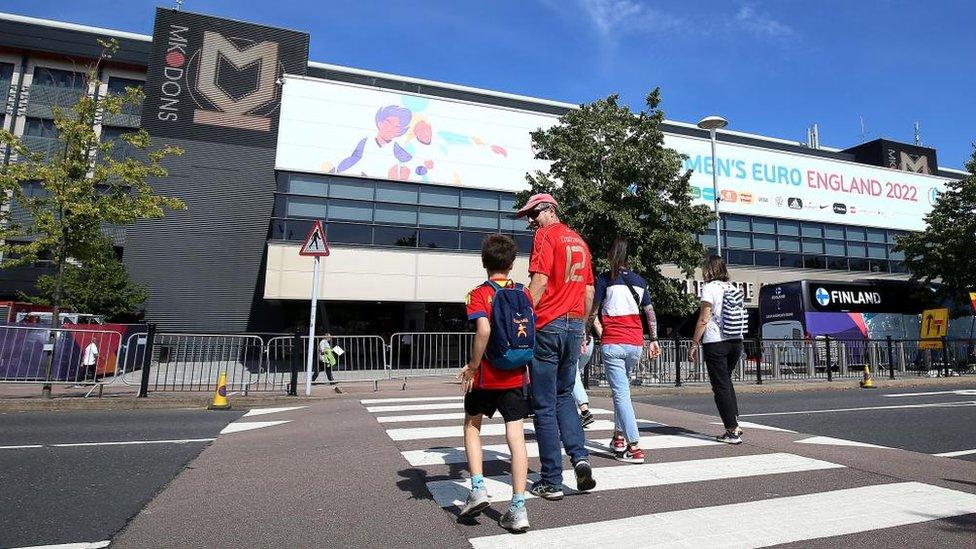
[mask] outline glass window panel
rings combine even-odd
[[[375,206],[375,223],[389,223],[416,226],[418,222],[417,206],[388,204],[377,203]]]
[[[338,200],[330,200],[328,206],[328,218],[331,220],[340,220],[372,222],[373,207],[373,203],[363,203],[354,201]]]
[[[848,270],[848,261],[846,257],[827,257],[827,269],[836,270],[841,270],[845,271]]]
[[[907,273],[908,271],[907,267],[903,261],[890,261],[890,271],[893,273]]]
[[[804,255],[803,258],[803,264],[804,268],[813,269],[826,269],[826,258],[822,256],[818,256]]]
[[[322,199],[289,196],[287,199],[287,203],[285,215],[289,217],[325,218],[327,212],[326,201]]]
[[[417,230],[413,228],[403,227],[389,227],[378,226],[374,228],[373,245],[379,245],[392,246],[413,247],[417,247]]]
[[[498,211],[499,207],[498,193],[494,191],[487,191],[468,189],[461,190],[461,207],[464,208],[484,210]]]
[[[869,270],[872,272],[888,272],[889,267],[887,261],[879,260],[869,260]]]
[[[522,235],[516,235],[515,239],[518,246],[518,252],[526,254],[530,254],[533,246],[534,235],[528,234]]]
[[[776,238],[774,235],[758,234],[753,234],[753,248],[757,250],[776,250]]]
[[[844,227],[837,225],[825,225],[825,236],[826,238],[843,240],[845,238],[845,234]]]
[[[905,236],[907,233],[900,231],[888,231],[888,243],[892,244],[896,243],[898,237]]]
[[[460,220],[460,224],[462,228],[486,229],[494,231],[498,231],[498,215],[497,211],[486,212],[474,211],[466,211],[461,211]]]
[[[803,237],[819,238],[823,236],[823,228],[821,224],[813,223],[802,223],[801,228],[801,232]]]
[[[714,247],[716,244],[716,237],[714,233],[707,233],[703,235],[699,235],[698,240],[702,245]]]
[[[314,222],[307,220],[286,220],[284,226],[284,233],[283,238],[290,241],[304,241],[311,230]],[[332,239],[330,235],[328,239]]]
[[[780,254],[781,267],[788,268],[803,268],[803,259],[801,255],[797,254],[783,253],[785,254]]]
[[[499,225],[501,232],[507,232],[524,229],[526,225],[525,221],[521,219],[516,219],[505,213],[500,213]]]
[[[337,223],[329,223],[327,227],[327,238],[330,242],[358,244],[371,244],[372,240],[372,226],[364,225]]]
[[[777,232],[779,235],[792,236],[799,236],[799,224],[795,222],[789,221],[777,221]]]
[[[376,182],[376,202],[389,202],[407,204],[417,204],[418,200],[419,188],[415,185],[403,183]]]
[[[849,269],[852,271],[869,271],[869,264],[867,260],[863,259],[851,258],[849,261]]]
[[[847,240],[861,241],[865,241],[865,232],[864,228],[854,227],[847,227],[846,230]]]
[[[802,241],[802,251],[806,253],[813,253],[820,254],[824,253],[824,242],[818,239],[814,239],[804,238]]]
[[[317,196],[328,196],[328,183],[326,179],[322,178],[316,178],[297,176],[289,176],[288,181],[288,193]]]
[[[754,233],[758,233],[775,234],[776,230],[776,225],[774,220],[761,218],[753,218],[752,223],[752,229]]]
[[[35,66],[32,85],[37,85],[52,86],[66,88],[80,89],[85,88],[86,78],[84,73],[63,70],[39,66]]]
[[[419,222],[421,226],[428,226],[458,228],[458,211],[444,208],[437,208],[421,207],[419,214]]]
[[[760,266],[770,266],[775,267],[779,265],[779,258],[778,254],[770,252],[755,252],[755,265]]]
[[[881,243],[885,243],[885,231],[882,229],[866,229],[866,238],[868,242]]]
[[[845,256],[846,254],[845,244],[843,241],[831,240],[827,240],[825,243],[825,251],[828,255],[841,256]]]
[[[749,233],[733,232],[727,232],[723,235],[725,236],[726,245],[731,248],[738,248],[751,249],[751,239]]]
[[[23,134],[26,136],[32,136],[54,138],[58,135],[54,120],[37,118],[27,118],[25,122],[25,128]]]
[[[116,77],[113,76],[108,79],[107,89],[109,94],[114,95],[124,95],[126,92],[126,88],[136,88],[141,90],[144,89],[144,82],[140,80],[131,79]]]
[[[419,246],[425,248],[458,249],[458,233],[453,231],[419,230]]]
[[[11,80],[13,73],[14,65],[9,63],[0,63],[0,80]]]
[[[896,252],[893,248],[889,247],[889,258],[893,260],[902,261],[905,259],[904,252],[899,252],[901,251]]]
[[[364,200],[372,201],[374,196],[374,183],[371,181],[335,177],[331,179],[329,187],[330,197]]]
[[[420,204],[427,206],[442,206],[455,208],[459,206],[459,190],[454,188],[433,186],[420,186]]]
[[[861,258],[866,257],[867,253],[865,244],[853,243],[848,243],[847,248],[849,257],[854,257]]]
[[[779,250],[789,252],[796,252],[800,251],[800,243],[798,238],[786,237],[779,237]]]
[[[868,244],[868,257],[876,259],[886,259],[886,246],[883,244]]]
[[[460,249],[465,250],[481,250],[483,241],[485,237],[493,233],[462,232],[460,234]]]
[[[726,253],[726,259],[729,264],[738,265],[753,265],[754,260],[752,251],[736,250],[728,250]]]
[[[723,218],[725,229],[729,231],[742,231],[749,232],[751,229],[749,218],[744,216],[728,215]]]
[[[512,212],[515,208],[515,195],[511,193],[499,193],[499,210],[505,212]]]

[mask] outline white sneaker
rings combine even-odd
[[[499,520],[499,525],[504,528],[510,531],[519,533],[527,531],[530,527],[527,514],[527,510],[524,506],[514,511],[509,509]]]
[[[490,506],[490,500],[485,488],[470,490],[466,503],[461,507],[460,514],[461,517],[476,517],[485,509]]]

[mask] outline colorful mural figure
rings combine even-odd
[[[350,154],[335,165],[327,162],[322,166],[325,172],[332,174],[348,174],[368,155],[389,154],[391,162],[387,175],[390,180],[405,181],[413,179],[428,183],[429,176],[439,163],[438,158],[449,158],[453,147],[483,147],[487,153],[507,159],[508,153],[504,147],[486,142],[482,138],[449,131],[436,131],[433,123],[424,113],[429,105],[429,99],[405,95],[400,97],[401,105],[386,105],[377,110],[374,119],[376,136],[360,138]],[[456,172],[450,178],[454,184],[464,183]]]

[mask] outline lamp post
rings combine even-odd
[[[722,254],[721,231],[721,223],[719,207],[720,198],[717,181],[716,146],[716,130],[726,127],[729,121],[720,116],[714,115],[710,115],[705,117],[698,122],[698,127],[709,131],[711,146],[712,171],[714,202],[714,209],[716,216],[716,246],[717,254],[720,258]]]

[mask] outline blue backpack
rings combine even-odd
[[[490,280],[485,283],[495,289],[490,318],[491,333],[485,353],[492,366],[500,370],[514,370],[525,366],[531,362],[534,353],[535,335],[535,317],[531,302],[525,293],[523,284],[516,284],[512,287],[504,287]]]

